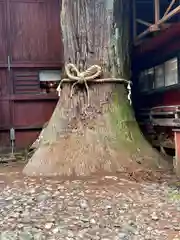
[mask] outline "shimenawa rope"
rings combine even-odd
[[[121,78],[109,78],[97,79],[102,73],[102,69],[101,67],[97,65],[93,65],[86,70],[82,72],[80,72],[74,64],[68,63],[70,64],[65,65],[65,72],[68,78],[62,79],[58,87],[57,88],[58,94],[60,97],[61,87],[64,82],[68,83],[72,82],[73,84],[71,88],[71,92],[70,95],[72,99],[74,87],[78,84],[84,84],[86,88],[88,101],[88,107],[89,105],[89,98],[90,100],[89,92],[89,88],[87,82],[99,83],[110,82],[124,82],[128,83],[127,87],[128,93],[128,99],[131,105],[131,81]]]

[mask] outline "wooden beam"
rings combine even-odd
[[[175,15],[180,12],[180,5],[174,9],[168,13],[168,14],[164,16],[155,24],[154,23],[154,27],[158,28],[157,27],[161,24],[163,24],[163,23],[171,18]],[[153,25],[150,26],[150,27],[140,34],[138,35],[136,39],[139,39],[145,36],[152,31]]]
[[[137,36],[137,30],[136,15],[136,0],[133,0],[132,4],[133,10],[133,34],[134,42],[136,40]]]
[[[144,25],[149,27],[150,25],[151,27],[152,23],[149,23],[140,19],[136,19],[136,23],[137,22]]]
[[[160,18],[160,10],[159,6],[160,8],[159,0],[153,0],[156,2],[154,2],[155,4],[154,8],[155,6],[155,24],[157,24]]]
[[[171,18],[175,15],[179,13],[180,11],[180,4],[179,6],[172,10],[165,16],[164,16],[159,20],[158,25],[163,23]]]
[[[172,0],[167,9],[165,12],[164,16],[166,16],[169,12],[174,4],[176,0]]]

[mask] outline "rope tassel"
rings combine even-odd
[[[70,63],[65,66],[65,72],[68,78],[62,79],[58,87],[57,86],[58,96],[60,96],[61,88],[62,84],[66,82],[67,83],[73,83],[71,89],[70,97],[72,98],[73,94],[74,87],[78,84],[84,84],[87,92],[87,108],[90,104],[90,96],[89,91],[88,82],[98,83],[113,82],[124,82],[128,83],[127,90],[128,88],[128,99],[130,102],[131,105],[131,82],[125,79],[121,78],[110,78],[96,79],[102,75],[102,69],[101,67],[97,65],[93,65],[86,70],[82,72],[80,72],[74,64],[73,64]]]
[[[131,84],[133,83],[129,82],[127,86],[128,94],[128,98],[130,105],[132,105],[131,94]]]

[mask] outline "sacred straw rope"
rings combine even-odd
[[[102,73],[102,69],[101,67],[97,65],[93,65],[86,70],[82,72],[80,72],[74,64],[72,64],[70,63],[65,66],[65,72],[68,78],[62,79],[58,87],[57,88],[58,94],[60,97],[61,87],[63,83],[68,83],[73,82],[73,84],[71,88],[71,92],[70,95],[72,99],[74,87],[78,84],[84,84],[86,88],[87,92],[88,104],[89,107],[89,98],[90,100],[89,92],[89,88],[87,82],[99,83],[112,82],[124,82],[128,83],[127,90],[128,88],[128,99],[130,102],[131,105],[131,81],[121,78],[110,78],[96,79],[98,76],[99,78]]]

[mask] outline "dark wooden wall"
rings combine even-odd
[[[34,141],[45,122],[49,119],[56,104],[58,98],[56,94],[50,94],[42,93],[40,88],[39,71],[43,69],[52,70],[61,69],[63,62],[63,52],[61,39],[60,22],[60,4],[59,0],[0,0],[0,149],[6,148],[10,146],[9,129],[15,128],[16,144],[16,148],[21,148],[26,147]]]
[[[133,66],[134,96],[134,103],[137,113],[141,109],[151,108],[157,106],[166,105],[164,106],[171,105],[180,105],[180,23],[174,23],[171,27],[161,32],[156,36],[151,39],[146,40],[138,46],[134,47],[133,51],[132,68]],[[178,83],[174,85],[157,89],[153,89],[143,93],[140,91],[138,83],[138,73],[145,69],[147,69],[158,65],[176,56],[178,60]]]

